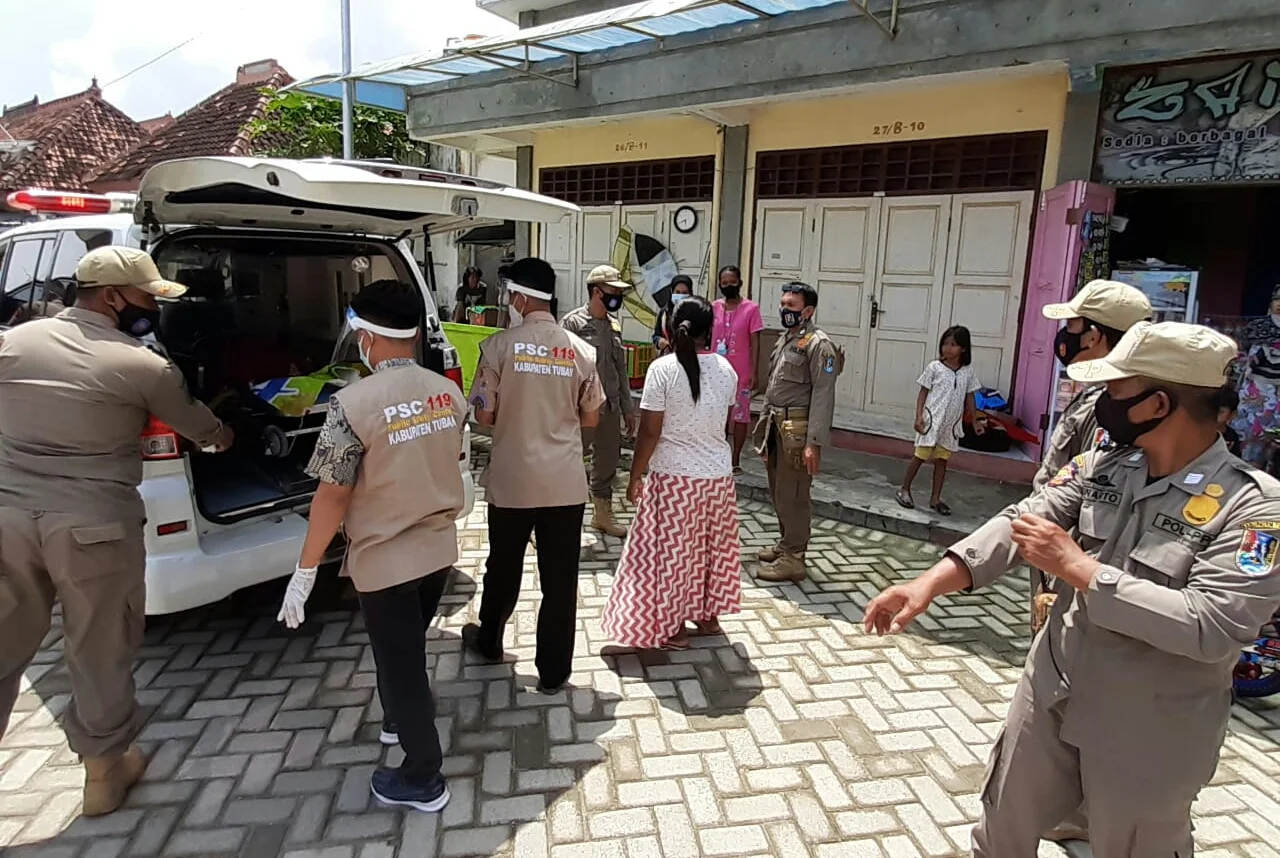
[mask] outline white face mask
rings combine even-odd
[[[509,322],[508,327],[513,328],[519,326],[523,323],[523,313],[515,307],[514,298],[508,305]]]
[[[357,335],[357,344],[360,360],[372,372],[373,366],[370,361],[369,351],[365,346],[365,342],[364,338]],[[372,343],[369,344],[371,348]]]

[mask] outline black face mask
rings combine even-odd
[[[1083,335],[1090,330],[1092,326],[1086,326],[1084,330],[1079,333],[1073,333],[1064,327],[1059,330],[1055,337],[1055,353],[1058,359],[1065,365],[1069,364],[1085,349],[1081,342]]]
[[[735,300],[739,298],[741,291],[741,286],[740,285],[721,285],[720,290],[724,297],[729,300]]]
[[[147,309],[138,306],[126,300],[123,307],[116,310],[117,316],[117,328],[121,331],[136,338],[141,338],[154,332],[159,324],[161,313],[159,309]]]
[[[601,291],[601,298],[603,305],[607,312],[612,313],[616,313],[622,306],[624,302],[624,296],[617,294],[608,294]]]
[[[1155,429],[1166,419],[1168,415],[1137,423],[1132,422],[1128,415],[1129,410],[1158,393],[1164,393],[1169,401],[1169,414],[1177,408],[1177,399],[1171,391],[1158,387],[1149,389],[1127,399],[1113,399],[1109,392],[1103,392],[1095,406],[1095,418],[1099,426],[1107,432],[1113,442],[1122,447],[1133,446],[1140,437]]]

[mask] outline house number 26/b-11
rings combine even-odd
[[[873,125],[873,136],[879,137],[899,135],[905,133],[925,132],[926,123],[922,121],[897,121],[892,123]]]

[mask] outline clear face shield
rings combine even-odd
[[[364,331],[392,339],[411,340],[418,336],[419,328],[403,329],[395,329],[375,324],[359,317],[352,309],[348,308],[344,322],[331,355],[330,364],[349,364],[366,362],[368,356],[361,351],[359,332]]]

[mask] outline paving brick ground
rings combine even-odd
[[[453,801],[441,816],[406,814],[371,803],[367,780],[375,764],[397,756],[379,746],[373,663],[360,617],[341,602],[290,634],[274,623],[275,593],[268,592],[154,623],[136,670],[143,702],[155,712],[141,739],[152,759],[145,780],[122,811],[100,820],[77,819],[82,775],[55,721],[68,699],[56,627],[38,658],[0,751],[0,851],[9,856],[236,855],[353,858],[500,856],[567,858],[707,858],[741,856],[914,858],[966,854],[985,760],[1025,655],[1024,586],[1018,575],[984,593],[947,599],[911,635],[885,641],[863,636],[857,624],[867,599],[884,586],[928,566],[936,547],[825,520],[817,525],[812,581],[798,587],[746,587],[743,612],[723,622],[727,637],[701,640],[688,652],[646,655],[611,650],[598,625],[620,544],[585,538],[574,689],[551,698],[530,694],[537,591],[531,575],[508,638],[508,664],[474,665],[461,655],[458,629],[477,612],[476,579],[486,553],[482,505],[464,531],[462,568],[429,643]],[[1280,709],[1238,709],[1217,778],[1195,807],[1199,855],[1274,858],[1280,855]],[[772,543],[774,520],[763,505],[742,506],[743,539],[749,549]],[[1046,844],[1042,856],[1062,854]]]

